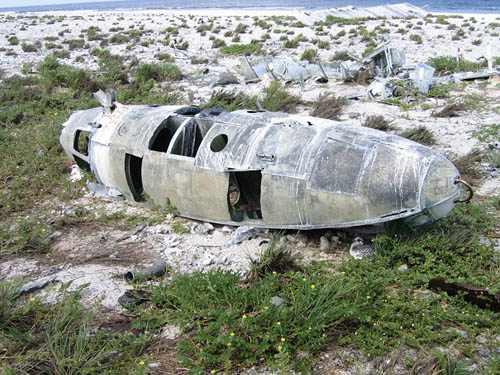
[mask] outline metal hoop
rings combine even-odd
[[[460,183],[466,187],[468,189],[469,195],[466,199],[461,199],[459,198],[454,201],[454,203],[467,203],[472,199],[473,195],[473,190],[470,184],[465,181],[462,179],[457,178],[456,180],[455,178],[454,184]]]

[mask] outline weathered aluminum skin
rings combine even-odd
[[[118,104],[113,114],[97,109],[75,112],[64,125],[60,140],[67,154],[81,165],[86,163],[103,185],[117,189],[128,199],[138,199],[143,191],[156,203],[163,206],[168,201],[178,209],[181,216],[225,224],[297,229],[334,228],[373,225],[403,218],[416,225],[442,217],[452,209],[461,189],[455,182],[460,173],[441,153],[404,138],[352,124],[310,117],[267,112],[237,111],[216,116],[197,115],[189,116],[173,113],[181,107],[125,106]],[[75,149],[77,130],[90,131],[88,157]],[[158,134],[168,134],[162,144]]]

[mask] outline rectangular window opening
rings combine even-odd
[[[129,154],[125,154],[125,170],[127,182],[135,201],[144,201],[143,190],[142,173],[141,175],[142,167],[142,158]]]
[[[262,174],[260,170],[255,171],[246,171],[230,172],[229,178],[228,199],[230,214],[233,221],[242,221],[248,219],[262,219],[261,202],[261,188]]]
[[[75,134],[74,142],[73,146],[75,150],[83,155],[88,156],[88,150],[90,139],[91,133],[88,131],[81,130],[77,130]]]

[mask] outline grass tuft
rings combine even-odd
[[[437,75],[441,75],[465,71],[477,71],[481,67],[487,66],[484,62],[478,63],[466,60],[458,62],[456,57],[450,56],[438,56],[431,58],[427,61],[427,64],[435,68],[435,72]]]
[[[259,44],[255,44],[249,43],[251,44],[234,44],[227,46],[221,47],[220,49],[221,53],[229,55],[256,55],[261,53],[261,47]]]
[[[461,112],[465,110],[465,105],[461,102],[456,102],[449,104],[437,111],[433,111],[431,115],[434,117],[442,118],[459,117]]]
[[[425,145],[429,146],[433,145],[437,143],[437,141],[433,133],[424,126],[422,125],[417,127],[407,130],[401,133],[400,136]]]
[[[297,112],[297,106],[303,103],[302,102],[301,99],[297,96],[290,94],[280,83],[275,81],[271,83],[268,87],[264,89],[265,96],[262,100],[262,107],[267,110],[273,112],[280,111],[284,112],[293,113]]]
[[[363,126],[383,131],[388,131],[395,130],[395,128],[390,121],[386,120],[382,115],[372,115],[367,117],[362,125]]]
[[[257,110],[256,98],[247,95],[241,92],[222,90],[218,90],[213,92],[208,103],[202,107],[205,108],[220,108],[229,111],[233,111],[239,109],[246,109]]]
[[[263,251],[258,259],[254,259],[250,258],[250,270],[247,278],[254,281],[260,278],[273,273],[283,273],[291,271],[298,271],[302,269],[298,264],[299,256],[293,252],[284,245],[280,245],[278,235],[273,237],[273,238],[264,251]]]
[[[319,96],[318,100],[313,103],[313,109],[311,113],[311,116],[335,120],[339,120],[341,113],[342,115],[343,107],[347,104],[347,100],[343,97],[337,96],[331,93],[326,93]]]
[[[467,181],[478,179],[482,177],[482,173],[478,166],[483,159],[483,153],[479,150],[473,150],[468,153],[458,158],[453,159],[452,161],[460,173],[461,176]]]

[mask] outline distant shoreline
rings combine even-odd
[[[352,6],[359,9],[385,5],[392,5],[405,2],[404,0],[399,1],[367,0],[363,1],[349,0],[341,0],[333,2],[325,0],[317,0],[309,2],[307,6],[298,2],[294,5],[294,0],[278,0],[272,1],[256,0],[252,2],[253,6],[245,3],[243,7],[239,0],[234,0],[221,3],[213,0],[199,3],[191,2],[186,6],[183,2],[176,0],[170,1],[170,5],[166,7],[165,2],[157,0],[143,0],[145,2],[127,1],[78,3],[15,7],[0,7],[0,13],[35,13],[79,11],[168,11],[176,12],[181,11],[243,11],[247,10],[254,11],[281,11],[285,12],[300,11],[317,11]],[[449,3],[443,0],[431,2],[424,0],[416,0],[406,2],[421,8],[431,13],[458,14],[500,14],[500,4],[495,4],[493,0],[483,0],[476,3],[474,7],[466,6],[466,2],[461,3],[453,2]]]

